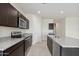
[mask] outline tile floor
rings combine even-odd
[[[43,41],[39,42],[33,45],[30,50],[28,54],[26,55],[29,56],[51,56],[51,55],[47,47],[47,45],[46,41]]]

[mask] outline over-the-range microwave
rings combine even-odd
[[[17,23],[17,27],[18,27],[22,29],[26,29],[26,23],[27,23],[24,19],[20,18],[18,18]]]

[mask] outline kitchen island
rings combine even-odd
[[[47,37],[49,38],[47,40],[51,39],[52,40],[52,44],[50,44],[52,48],[51,51],[51,55],[56,56],[79,56],[79,39],[78,39],[67,37],[58,38],[53,36],[54,35],[48,35]]]

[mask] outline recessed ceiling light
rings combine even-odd
[[[59,12],[62,14],[65,12],[62,10]]]
[[[40,14],[40,11],[37,11],[38,14]]]

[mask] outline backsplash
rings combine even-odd
[[[23,33],[32,33],[28,30],[30,29],[22,29],[10,27],[0,26],[0,37],[3,37],[10,36],[12,31],[21,31]]]

